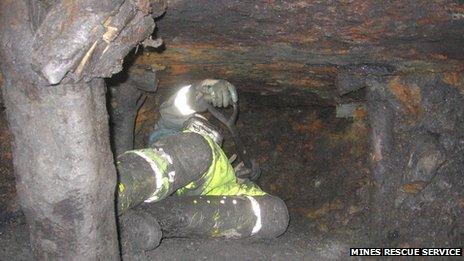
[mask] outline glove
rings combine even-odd
[[[225,80],[206,79],[201,82],[196,88],[200,96],[206,101],[213,104],[216,107],[227,107],[233,103],[236,103],[238,100],[238,95],[236,89],[232,84]]]

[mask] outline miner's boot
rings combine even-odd
[[[138,256],[139,257],[144,254],[145,251],[154,249],[158,246],[161,240],[162,236],[161,228],[156,219],[151,215],[140,209],[137,210],[129,210],[123,215],[119,217],[119,229],[121,253],[127,259],[133,259]]]
[[[152,217],[159,221],[163,232],[163,237],[200,237],[209,238],[213,237],[234,238],[274,238],[284,233],[288,225],[289,219],[288,211],[284,202],[280,199],[276,197],[268,195],[262,196],[171,196],[160,202],[154,203],[144,204],[136,208],[138,211],[143,210]]]

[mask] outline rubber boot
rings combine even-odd
[[[199,237],[208,238],[212,237],[235,238],[274,238],[284,233],[288,225],[289,219],[288,211],[285,204],[281,199],[268,195],[263,196],[171,196],[158,203],[144,204],[137,208],[137,210],[143,210],[158,221],[162,228],[164,237]]]
[[[123,215],[119,217],[119,229],[121,253],[122,253],[123,259],[131,260],[135,257],[143,255],[145,251],[151,250],[159,246],[162,236],[161,227],[155,218],[141,209],[133,210],[128,211]]]

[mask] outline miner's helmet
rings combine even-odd
[[[185,131],[189,131],[203,135],[205,135],[209,137],[214,141],[220,146],[221,146],[223,141],[223,137],[221,133],[217,127],[212,124],[204,117],[198,114],[195,114],[187,120],[184,124],[184,126],[183,130]]]

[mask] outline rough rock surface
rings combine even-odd
[[[462,47],[464,43],[464,4],[459,0],[375,1],[248,1],[210,0],[192,1],[170,0],[168,12],[157,23],[159,27],[158,35],[165,39],[165,46],[156,52],[143,52],[136,63],[156,69],[160,80],[160,91],[149,98],[139,112],[136,122],[136,147],[143,147],[148,133],[157,117],[156,107],[173,89],[190,81],[213,77],[228,79],[241,90],[241,113],[238,125],[245,141],[265,171],[259,182],[266,190],[284,199],[289,206],[291,217],[289,231],[276,240],[263,242],[181,239],[165,239],[157,249],[142,256],[157,260],[174,259],[241,259],[248,260],[346,258],[349,247],[423,246],[455,247],[464,245],[464,177],[464,140],[464,67]],[[27,243],[27,229],[21,215],[12,203],[2,203],[6,208],[0,232],[2,257],[30,258]],[[347,114],[350,118],[336,118],[336,109],[349,108],[353,104],[361,105]],[[12,202],[11,186],[2,186],[2,199]],[[233,149],[231,144],[225,144],[229,154]],[[12,182],[11,175],[4,182]]]
[[[376,186],[373,196],[374,216],[374,223],[379,225],[379,238],[385,241],[392,240],[397,244],[405,246],[421,246],[425,244],[432,246],[462,246],[464,242],[463,232],[464,200],[464,156],[463,152],[464,136],[464,112],[463,73],[446,73],[442,74],[428,73],[422,74],[398,75],[371,79],[369,83],[369,108],[372,131],[371,137],[373,153],[373,176]]]

